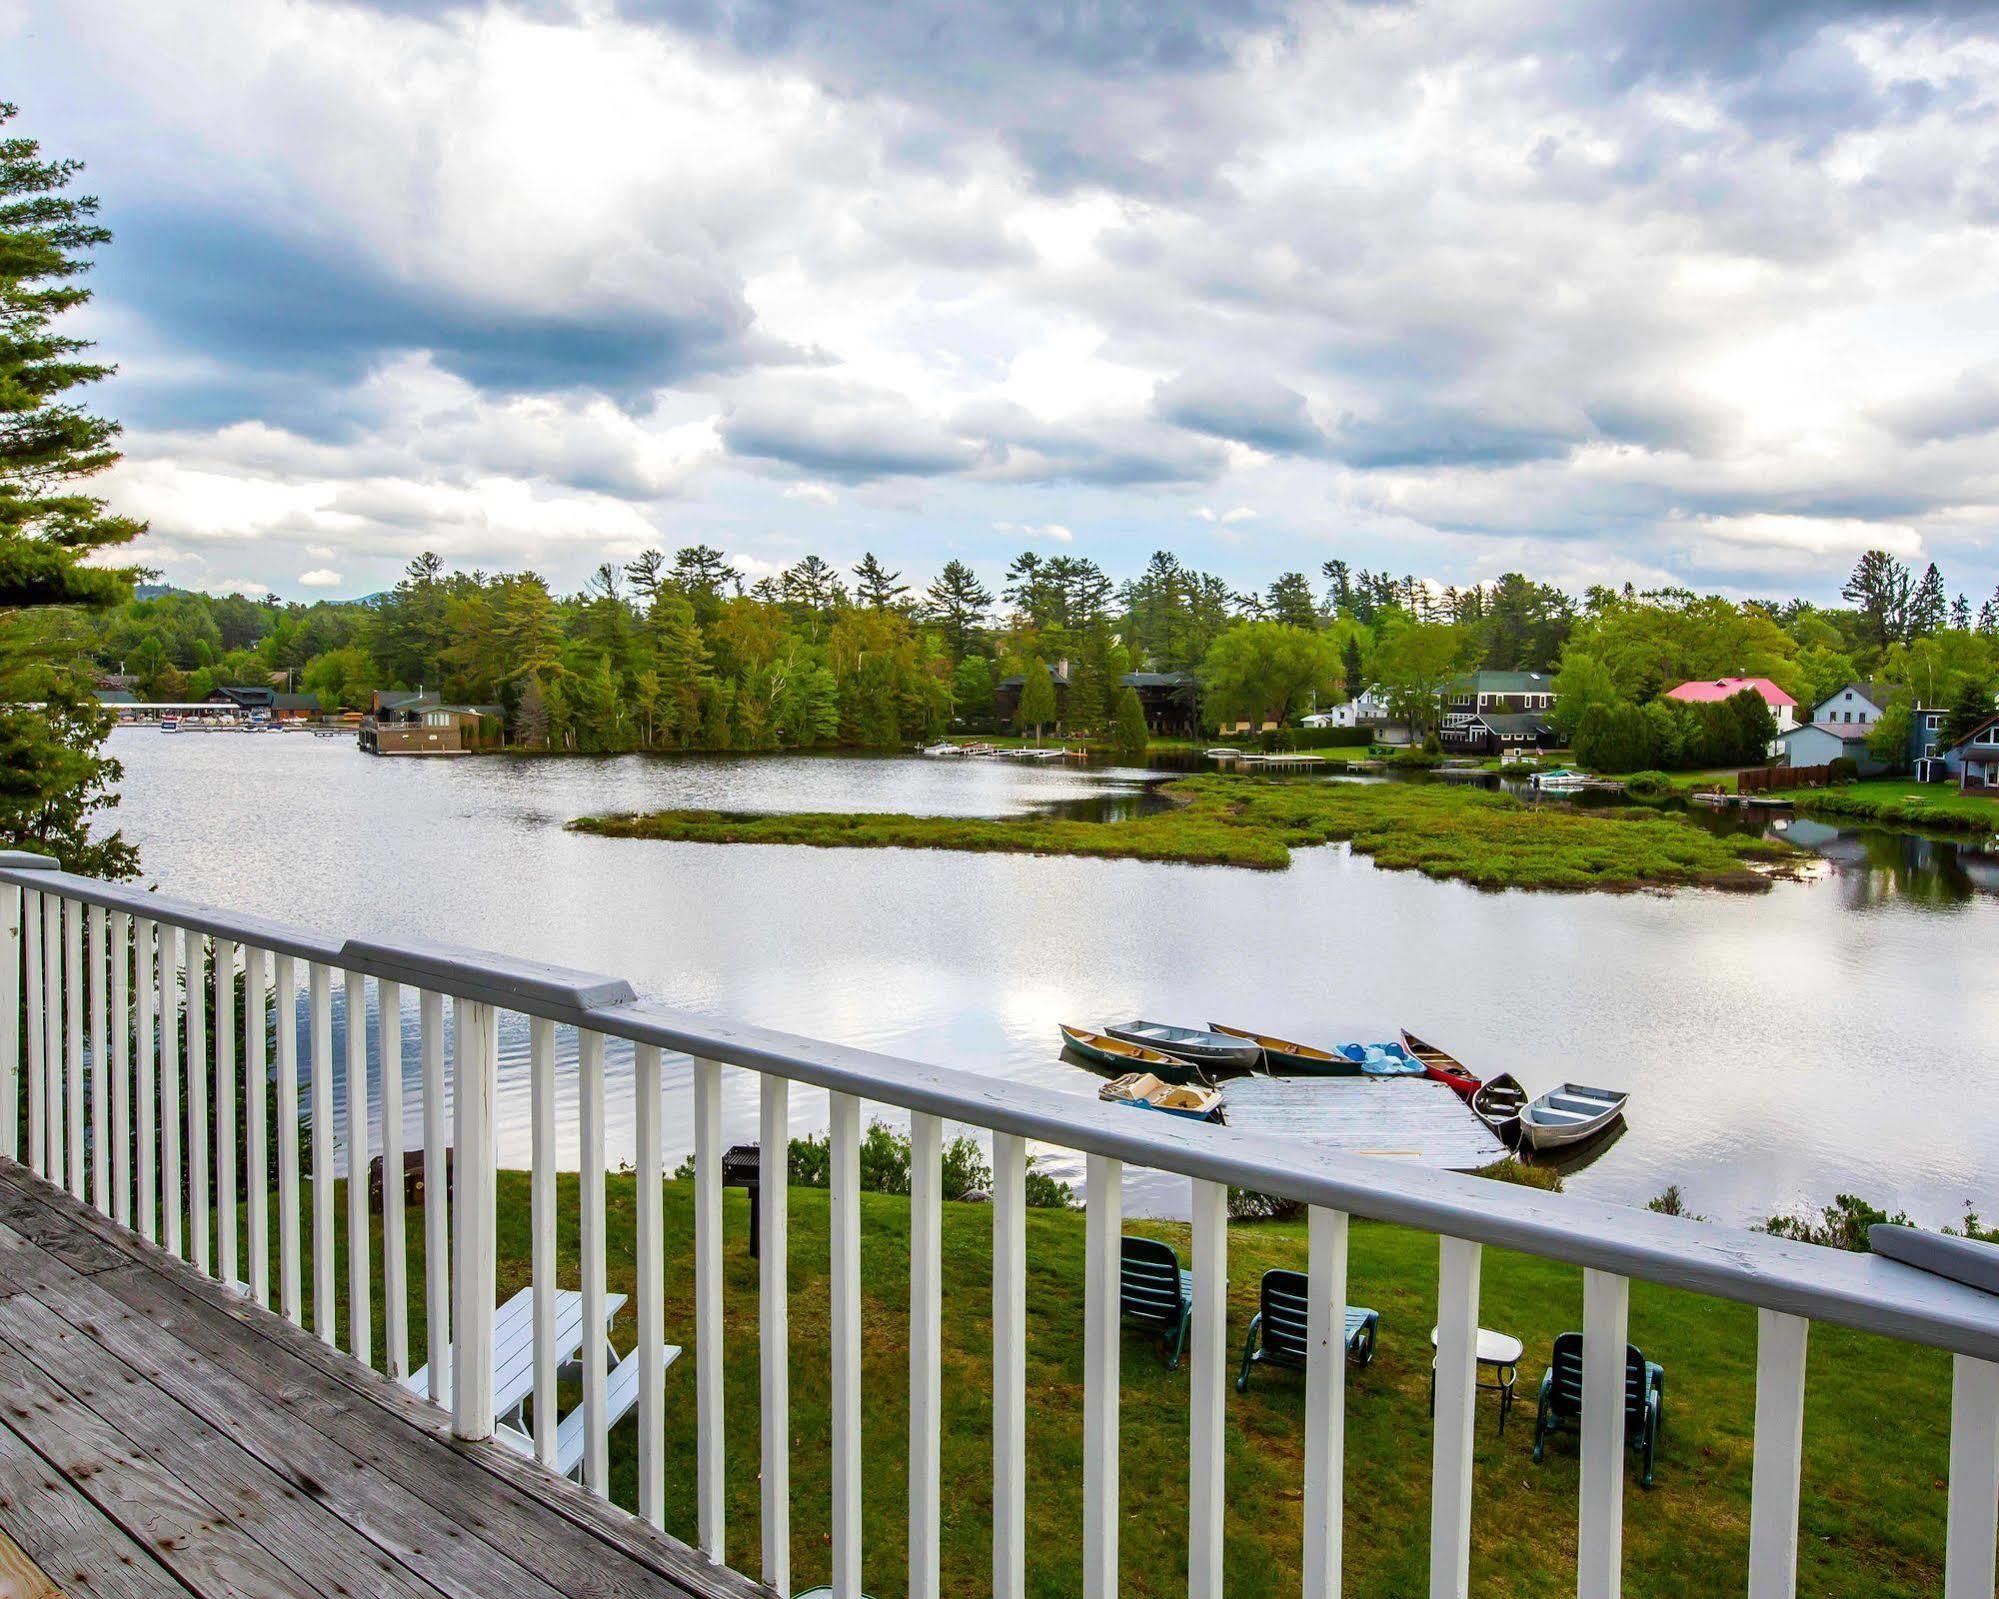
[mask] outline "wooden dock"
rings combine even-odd
[[[250,1595],[273,1599],[562,1599],[566,1596],[770,1599],[770,1594],[499,1445],[454,1442],[444,1412],[128,1233],[0,1157],[0,1592],[149,1599]]]
[[[1476,1170],[1506,1155],[1506,1145],[1471,1113],[1465,1102],[1446,1085],[1428,1078],[1316,1078],[1229,1077],[1223,1084],[1229,1125],[1249,1131],[1325,1145],[1349,1153],[1393,1157],[1443,1169]]]

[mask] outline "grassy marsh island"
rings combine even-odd
[[[1201,775],[1170,781],[1160,791],[1177,803],[1169,810],[1111,823],[1032,815],[1001,818],[926,817],[887,813],[748,813],[683,810],[581,818],[568,826],[595,835],[685,842],[785,844],[832,848],[916,848],[1104,857],[1270,869],[1287,867],[1293,849],[1344,841],[1379,865],[1495,889],[1628,890],[1692,885],[1752,890],[1768,887],[1768,868],[1794,853],[1784,844],[1750,838],[1717,836],[1678,816],[1636,809],[1583,811],[1521,802],[1511,796],[1439,784],[1303,782],[1244,776]]]

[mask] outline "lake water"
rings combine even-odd
[[[1148,774],[1129,769],[840,756],[372,759],[341,738],[180,735],[133,727],[112,735],[126,772],[122,824],[161,890],[346,935],[427,937],[616,974],[673,1005],[1088,1094],[1098,1081],[1061,1060],[1056,1024],[1138,1017],[1230,1022],[1307,1040],[1387,1039],[1405,1025],[1487,1072],[1510,1070],[1535,1091],[1566,1078],[1630,1088],[1629,1131],[1568,1179],[1571,1189],[1638,1203],[1676,1182],[1699,1211],[1741,1221],[1853,1191],[1936,1224],[1999,1202],[1999,849],[1793,821],[1787,831],[1824,857],[1815,876],[1752,896],[1693,890],[1653,896],[1492,893],[1378,869],[1339,846],[1302,851],[1284,873],[1142,863],[926,852],[685,845],[586,837],[561,828],[582,813],[674,806],[999,815],[1058,805],[1072,814],[1126,814],[1144,806]],[[503,1149],[512,1164],[527,1158],[521,1031],[504,1039]],[[668,1069],[668,1162],[691,1146],[686,1069]],[[1164,1213],[1181,1207],[1183,1185],[1137,1179],[1129,1201]],[[754,1097],[744,1082],[730,1099],[728,1136],[754,1137]],[[795,1094],[797,1126],[823,1125],[824,1096]],[[611,1089],[613,1138],[629,1137],[621,1083]]]

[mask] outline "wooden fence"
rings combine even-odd
[[[1833,766],[1828,764],[1802,767],[1773,767],[1744,770],[1738,773],[1737,784],[1738,792],[1746,794],[1778,789],[1821,787],[1830,785],[1833,780]]]

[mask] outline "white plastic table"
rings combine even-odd
[[[1524,1346],[1517,1337],[1482,1327],[1477,1330],[1475,1357],[1478,1367],[1492,1367],[1495,1381],[1491,1382],[1476,1382],[1477,1387],[1497,1392],[1500,1397],[1499,1431],[1503,1434],[1506,1418],[1512,1406],[1518,1364],[1524,1356]],[[1438,1328],[1432,1326],[1431,1341],[1434,1350],[1438,1341]],[[1433,1358],[1432,1383],[1432,1401],[1434,1405],[1434,1362]]]

